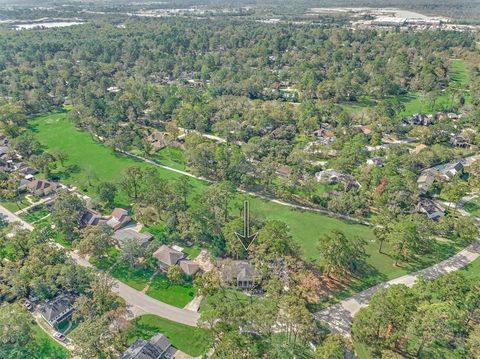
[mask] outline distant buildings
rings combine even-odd
[[[147,232],[141,233],[135,230],[130,228],[122,229],[116,231],[113,235],[113,237],[121,248],[125,246],[126,243],[133,240],[142,248],[147,248],[150,242],[153,238],[153,235]]]
[[[147,341],[143,339],[138,340],[123,353],[120,359],[173,359],[176,357],[177,349],[171,345],[170,341],[162,334],[158,333],[151,338],[151,339]]]
[[[128,215],[128,211],[124,209],[120,208],[115,208],[112,212],[107,221],[106,220],[106,224],[114,230],[118,230],[126,225],[131,221],[131,217]]]
[[[33,179],[33,180],[25,182],[21,185],[20,189],[25,189],[32,194],[39,197],[47,196],[51,194],[56,192],[59,187],[60,186],[56,183],[45,180],[39,180]]]
[[[155,151],[157,151],[162,149],[166,147],[166,143],[165,134],[161,132],[157,131],[154,131],[154,132],[149,135],[148,135],[146,139],[148,143],[150,143]]]
[[[347,191],[354,187],[359,188],[360,186],[359,182],[351,175],[341,173],[333,169],[325,169],[327,170],[320,171],[315,174],[315,179],[316,177],[317,182],[331,185],[339,183],[343,183]]]

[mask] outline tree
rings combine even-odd
[[[142,181],[144,174],[143,170],[139,167],[133,166],[127,168],[124,172],[122,177],[121,186],[125,191],[130,198],[137,200],[139,196],[141,187]]]
[[[381,289],[374,294],[371,299],[368,307],[362,309],[355,315],[352,325],[352,334],[353,340],[363,343],[367,345],[376,352],[384,350],[392,350],[398,347],[405,334],[407,325],[409,324],[415,311],[416,298],[410,290],[404,285],[395,285],[387,289]]]
[[[169,280],[175,283],[181,283],[183,278],[183,272],[179,265],[176,265],[172,266],[168,269],[167,276]]]
[[[349,346],[346,341],[342,336],[338,335],[329,335],[325,340],[315,351],[315,359],[345,359],[349,349]]]
[[[63,150],[57,149],[50,151],[50,153],[57,162],[58,160],[63,168],[65,166],[65,162],[69,159],[68,153],[67,155]]]
[[[82,358],[98,358],[104,357],[104,353],[107,349],[111,342],[112,338],[109,332],[110,321],[106,315],[98,317],[91,319],[87,319],[80,323],[73,334],[73,339],[75,343],[75,354]]]
[[[17,304],[9,304],[5,303],[0,306],[0,357],[8,359],[21,358],[33,358],[34,356],[32,345],[35,342],[34,337],[34,331],[32,325],[32,318]]]
[[[50,154],[46,152],[45,152],[40,155],[35,155],[31,157],[31,160],[40,171],[44,173],[47,178],[49,178],[52,170],[56,167],[55,158]]]
[[[128,239],[123,245],[122,252],[120,257],[120,261],[125,264],[132,268],[137,266],[139,258],[144,254],[144,251],[136,239]]]
[[[68,240],[73,240],[78,237],[78,230],[80,226],[82,217],[85,212],[85,207],[81,199],[76,195],[71,193],[63,192],[57,196],[52,213],[52,220],[55,225],[56,229],[60,231]]]
[[[94,257],[101,257],[105,255],[109,247],[112,243],[112,238],[113,232],[109,226],[103,225],[96,226],[89,226],[81,231],[81,239],[76,243],[76,247],[79,251],[80,254],[84,256],[88,254],[92,255]]]
[[[114,203],[117,192],[117,187],[114,183],[110,182],[102,182],[104,183],[99,184],[97,188],[97,190],[100,201],[104,202],[108,207],[112,207]]]
[[[325,268],[327,277],[333,272],[341,275],[358,273],[360,271],[365,267],[365,262],[366,254],[365,250],[366,242],[358,237],[348,237],[342,232],[338,230],[334,230],[331,232],[323,236],[318,242],[317,248],[318,248],[320,255],[320,263]]]
[[[416,224],[412,222],[407,220],[398,222],[393,226],[392,230],[388,235],[388,241],[392,247],[393,251],[393,256],[395,259],[395,266],[398,266],[400,260],[404,261],[409,260],[411,256],[415,254],[415,247],[419,238]]]

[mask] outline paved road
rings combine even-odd
[[[413,286],[417,278],[421,276],[428,280],[432,280],[440,276],[459,270],[475,260],[480,256],[480,240],[478,240],[460,252],[446,260],[427,268],[380,284],[370,288],[325,309],[316,313],[315,317],[319,320],[325,321],[333,331],[338,332],[346,336],[350,335],[353,316],[362,308],[367,306],[373,294],[378,290],[382,288],[387,288],[396,284],[403,284],[409,287]]]
[[[197,322],[200,318],[200,314],[196,312],[172,306],[152,298],[143,293],[132,288],[115,279],[115,286],[112,290],[125,300],[128,308],[132,312],[133,316],[138,316],[144,314],[152,314],[183,324],[191,326],[197,326]],[[17,222],[25,228],[29,230],[33,230],[33,226],[24,221],[4,207],[0,205],[0,213],[5,215],[9,222],[13,223]],[[86,267],[93,267],[89,262],[72,251],[67,251],[71,258],[79,265]]]

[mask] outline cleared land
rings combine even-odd
[[[280,205],[254,198],[248,197],[251,203],[252,215],[260,219],[275,219],[283,221],[289,225],[293,237],[299,244],[307,260],[313,261],[318,259],[317,242],[320,237],[334,229],[343,230],[346,234],[360,236],[369,243],[367,249],[369,255],[368,262],[371,267],[369,273],[340,293],[340,298],[352,293],[382,281],[394,278],[429,265],[455,253],[459,248],[450,244],[439,244],[435,255],[431,255],[401,267],[395,267],[393,259],[387,255],[379,254],[377,250],[378,245],[370,228],[366,226],[350,223],[316,213],[296,210]],[[57,169],[54,173],[63,183],[75,185],[83,192],[93,197],[96,197],[96,186],[102,182],[109,181],[118,182],[125,168],[132,166],[149,167],[150,164],[117,154],[111,149],[97,142],[88,134],[77,129],[67,118],[67,112],[35,117],[30,123],[31,129],[45,149],[59,149],[67,153],[69,157],[63,168]],[[143,288],[146,284],[146,279],[143,275],[131,277],[126,275],[124,270],[114,267],[112,275],[134,287]],[[120,191],[116,199],[117,206],[128,208],[130,203],[126,195]],[[169,179],[179,178],[179,174],[163,169],[157,168],[159,176]],[[205,183],[194,179],[189,179],[194,189],[194,194],[199,194],[206,185]],[[245,195],[238,194],[232,204],[232,208],[240,208]],[[388,246],[384,249],[388,252]]]

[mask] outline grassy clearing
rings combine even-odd
[[[470,201],[466,203],[465,202],[464,208],[467,212],[474,216],[479,217],[480,215],[480,197],[476,197]]]
[[[477,259],[459,271],[464,275],[469,278],[476,279],[480,279],[480,258],[477,258]]]
[[[20,210],[29,206],[30,204],[26,198],[25,197],[21,197],[23,198],[19,199],[18,203],[14,201],[4,201],[0,202],[1,205],[7,209],[12,212],[15,212]]]
[[[32,208],[26,212],[21,214],[20,217],[29,223],[33,223],[40,220],[50,214],[50,213],[47,208],[43,205],[40,205],[33,208]]]
[[[185,247],[184,246],[183,252],[187,254],[189,259],[194,259],[200,254],[201,250],[202,249],[198,246],[197,246],[193,245],[195,246]]]
[[[129,268],[129,266],[123,264],[117,263],[111,270],[111,275],[122,282],[135,289],[140,291],[144,289],[147,285],[150,279],[154,272],[154,270],[148,267],[144,266],[140,266],[137,268]]]
[[[212,339],[209,332],[205,329],[192,327],[167,320],[154,315],[144,315],[134,319],[134,328],[129,339],[129,345],[138,339],[142,338],[147,340],[157,333],[162,333],[167,337],[176,348],[192,356],[200,356],[206,353],[212,344]]]
[[[99,258],[93,257],[92,256],[89,260],[90,263],[99,269],[104,271],[108,271],[117,261],[121,251],[114,246],[110,246],[107,251],[107,255],[104,257]]]
[[[149,288],[146,293],[148,295],[151,297],[166,303],[177,307],[182,308],[192,300],[196,296],[196,291],[193,287],[191,282],[185,282],[184,284],[180,284],[172,283],[164,274],[160,273],[155,276]]]
[[[38,355],[37,358],[48,359],[65,359],[70,357],[68,350],[59,344],[53,339],[46,334],[36,323],[33,327],[35,333],[34,337],[37,350],[36,353]]]

